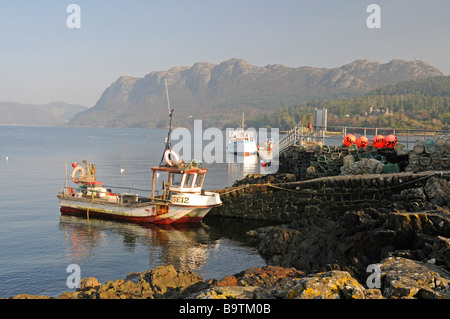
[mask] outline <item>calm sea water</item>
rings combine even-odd
[[[65,283],[69,274],[66,270],[69,264],[80,265],[82,278],[93,276],[101,282],[123,278],[130,272],[144,271],[166,263],[173,263],[178,269],[194,271],[205,279],[212,278],[218,279],[253,266],[261,266],[267,264],[255,248],[247,245],[241,239],[242,234],[253,226],[231,221],[217,225],[184,228],[144,226],[95,220],[61,216],[56,195],[65,182],[66,163],[86,161],[97,164],[97,178],[108,186],[127,186],[142,189],[151,189],[151,167],[158,165],[161,158],[166,131],[154,129],[130,129],[0,126],[0,297],[7,297],[23,293],[55,296],[70,290]],[[209,172],[203,188],[210,190],[226,187],[247,174],[259,171],[256,158],[244,163],[205,164]],[[72,168],[69,163],[69,174]]]

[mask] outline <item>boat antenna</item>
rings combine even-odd
[[[169,97],[168,93],[167,82],[166,78],[164,78],[165,84],[166,94],[168,109],[170,118],[171,117],[171,113],[170,104]],[[173,110],[172,111],[173,113]]]
[[[165,83],[166,95],[168,108],[169,114],[169,128],[168,135],[165,142],[165,148],[161,159],[160,166],[163,164],[164,160],[164,155],[166,151],[171,149],[171,138],[172,122],[172,118],[173,112],[174,110],[170,108],[169,93],[168,95],[167,81],[165,77],[164,79]]]

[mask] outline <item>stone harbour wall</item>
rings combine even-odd
[[[314,218],[320,217],[333,219],[349,210],[361,209],[385,202],[389,206],[393,201],[406,201],[407,206],[415,196],[433,196],[433,188],[429,186],[427,194],[407,192],[411,189],[423,188],[431,177],[437,177],[450,181],[450,171],[428,171],[419,173],[408,172],[389,174],[379,174],[357,175],[348,176],[344,175],[325,177],[308,180],[290,182],[296,179],[288,174],[284,175],[284,181],[277,180],[272,176],[265,177],[257,176],[246,176],[247,183],[216,191],[221,194],[222,206],[212,209],[205,218],[224,217],[285,223],[309,217]]]

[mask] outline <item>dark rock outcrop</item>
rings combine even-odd
[[[360,280],[366,276],[366,269],[369,264],[374,264],[385,258],[392,257],[404,257],[424,262],[431,261],[449,271],[450,233],[450,197],[445,195],[448,187],[448,181],[434,177],[428,180],[424,187],[418,187],[405,190],[394,196],[395,200],[382,201],[373,207],[359,210],[349,210],[335,218],[329,215],[325,218],[318,215],[311,217],[307,214],[298,217],[292,223],[279,226],[261,228],[248,233],[258,244],[259,252],[269,259],[269,264],[295,268],[308,272],[315,272],[336,269],[347,271]],[[436,205],[436,197],[444,206]]]

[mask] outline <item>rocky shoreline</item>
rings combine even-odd
[[[56,297],[28,295],[24,294],[11,297],[12,299],[237,299],[450,299],[450,181],[433,175],[423,186],[406,189],[368,208],[347,211],[334,217],[303,214],[290,223],[259,228],[247,232],[246,237],[258,247],[258,251],[269,261],[266,267],[254,267],[221,279],[204,279],[192,272],[176,270],[172,265],[164,265],[145,272],[128,274],[126,278],[100,283],[93,277],[82,279],[79,289],[73,292],[66,292]]]
[[[425,263],[401,257],[388,257],[380,263],[380,288],[370,288],[362,284],[347,271],[333,270],[308,274],[296,269],[276,266],[255,267],[243,271],[232,276],[227,276],[218,281],[213,279],[205,280],[196,274],[189,271],[178,271],[171,265],[159,266],[146,272],[129,274],[126,278],[100,284],[95,277],[82,278],[80,288],[73,292],[66,292],[56,297],[23,294],[14,296],[8,299],[399,299],[450,299],[450,278],[449,273],[429,262]]]
[[[432,176],[424,186],[407,189],[368,208],[357,210],[349,210],[333,219],[330,215],[326,217],[303,215],[289,224],[258,229],[248,234],[254,237],[260,253],[268,258],[269,264],[293,267],[311,273],[325,270],[329,267],[347,271],[358,280],[364,281],[367,276],[367,267],[389,257],[400,257],[437,266],[445,272],[450,272],[450,182],[442,178]]]

